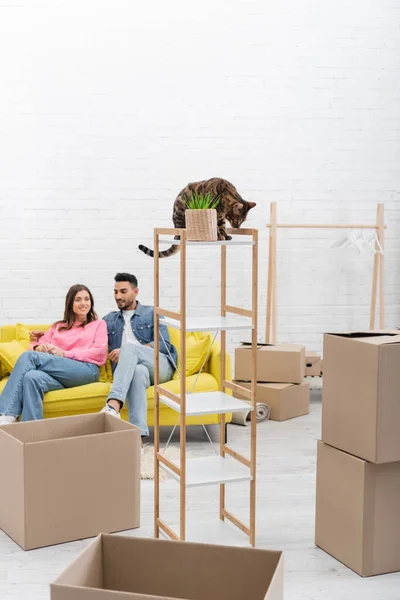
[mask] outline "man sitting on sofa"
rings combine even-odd
[[[107,324],[109,357],[111,362],[113,374],[113,382],[106,404],[102,411],[120,417],[120,411],[126,400],[128,408],[129,421],[140,428],[142,437],[148,436],[147,415],[147,402],[146,389],[154,383],[154,307],[143,305],[136,299],[139,293],[137,277],[128,273],[118,273],[115,277],[114,296],[119,310],[110,313],[103,317]],[[175,348],[170,342],[167,327],[160,323],[160,346],[159,379],[161,383],[171,380],[175,371],[177,363],[177,352]]]

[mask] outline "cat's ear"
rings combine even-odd
[[[250,202],[248,203],[249,209],[250,209],[256,206],[256,203],[254,202]]]
[[[243,204],[239,202],[238,202],[234,204],[233,204],[232,208],[234,209],[232,210],[242,211],[243,209]]]

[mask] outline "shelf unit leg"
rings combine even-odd
[[[186,238],[186,230],[181,229],[180,237],[181,241],[180,264],[180,306],[181,322],[180,326],[181,370],[182,375],[180,379],[180,402],[181,406],[180,417],[180,540],[186,540],[186,377],[184,376],[186,367]]]
[[[254,548],[255,544],[256,506],[256,428],[257,424],[256,415],[256,395],[257,373],[257,340],[258,308],[258,231],[254,231],[253,236],[254,244],[252,248],[252,308],[253,318],[252,341],[252,369],[251,392],[251,398],[253,409],[251,416],[251,446],[250,459],[251,465],[250,470],[252,477],[250,484],[250,543]]]
[[[384,287],[384,260],[385,258],[382,252],[379,256],[379,286],[380,298],[379,302],[380,312],[380,328],[383,329],[385,320],[385,310]],[[384,204],[380,203],[378,206],[378,238],[383,252],[384,252],[385,242],[384,237],[385,233],[384,216]]]
[[[375,249],[373,269],[372,290],[371,301],[370,324],[370,330],[373,330],[375,328],[376,308],[378,277],[380,263],[379,256],[380,256],[377,251],[378,249],[378,245],[379,244],[375,243]],[[378,203],[377,210],[377,220],[376,222],[377,226],[376,233],[379,239],[379,218],[380,214],[379,207],[380,206]]]
[[[159,394],[157,390],[159,383],[159,315],[156,313],[160,303],[159,286],[159,236],[155,229],[154,236],[154,304],[155,308],[154,327],[155,334],[154,339],[154,355],[155,359],[154,374],[155,396],[154,419],[154,537],[159,539],[160,533],[159,523],[160,511],[160,489],[159,462],[157,457],[159,452]]]
[[[221,246],[221,298],[220,302],[221,306],[221,316],[225,317],[226,315],[227,296],[226,292],[227,276],[227,251],[226,246]],[[221,350],[220,379],[222,383],[222,387],[221,391],[225,392],[225,387],[224,382],[226,378],[226,332],[221,330]],[[224,457],[225,455],[224,446],[226,442],[226,424],[225,415],[221,414],[220,417],[220,456]],[[224,515],[226,496],[226,489],[225,484],[220,484],[220,520],[224,521],[225,519]]]

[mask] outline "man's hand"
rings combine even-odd
[[[35,330],[29,332],[30,341],[33,342],[37,342],[43,336],[45,332],[37,330]]]
[[[64,357],[64,351],[63,351],[57,347],[53,346],[52,345],[50,349],[48,352],[53,355],[55,356]]]
[[[120,352],[121,349],[119,348],[120,349],[115,349],[111,352],[109,353],[108,357],[110,360],[111,361],[115,363],[118,363]]]
[[[50,353],[50,352],[53,347],[51,344],[43,344],[35,347],[35,351],[46,353]]]

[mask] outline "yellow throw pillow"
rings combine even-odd
[[[27,350],[29,349],[30,339],[29,335],[30,331],[36,330],[45,332],[52,326],[48,324],[44,325],[36,325],[16,323],[16,340],[20,342]]]
[[[21,343],[22,346],[27,350],[29,349],[30,343],[29,330],[25,326],[20,323],[16,323],[16,340]]]
[[[0,343],[0,361],[7,372],[11,372],[15,365],[18,359],[26,350],[20,342],[13,340],[14,341]]]
[[[210,350],[212,342],[212,335],[208,332],[186,332],[186,363],[185,376],[187,377],[199,372]],[[179,379],[181,370],[180,357],[180,331],[172,328],[168,328],[170,337],[170,341],[175,347],[178,353],[178,368],[175,372],[173,378],[175,380]]]

